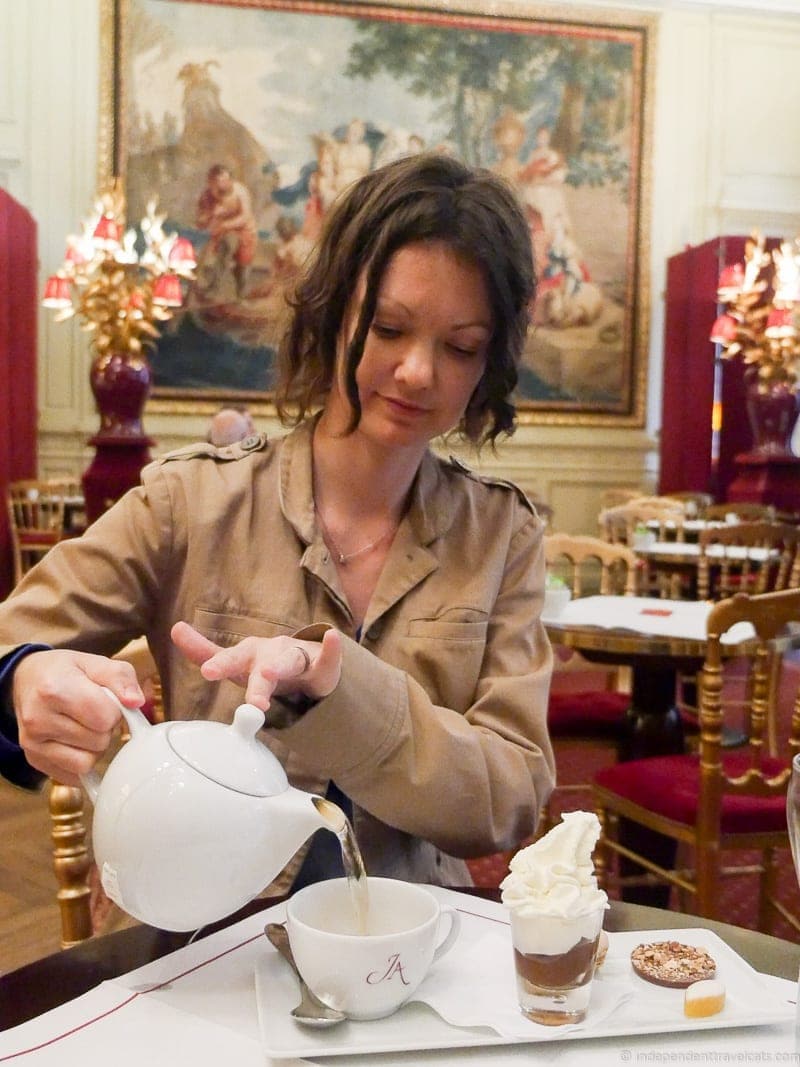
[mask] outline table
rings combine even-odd
[[[190,935],[168,933],[144,926],[139,926],[93,939],[42,959],[0,977],[0,1030],[8,1029],[81,995],[104,981],[121,976],[186,944]],[[800,945],[756,932],[686,914],[612,900],[604,925],[609,932],[656,929],[704,928],[712,930],[757,970],[796,982],[800,966]],[[208,928],[205,935],[277,903],[280,898],[263,898],[253,902],[226,921]],[[499,890],[470,888],[461,891],[490,900],[499,900]]]
[[[703,602],[641,597],[595,596],[574,600],[558,615],[542,616],[550,641],[575,649],[591,661],[632,667],[632,697],[625,730],[618,743],[618,759],[623,760],[684,752],[683,728],[675,703],[676,673],[696,673],[702,665],[706,649],[705,623],[711,604]],[[723,647],[728,656],[741,652],[741,643],[727,642]]]
[[[635,597],[597,596],[573,600],[558,616],[542,618],[551,641],[577,650],[590,661],[628,666],[632,669],[631,704],[617,744],[617,756],[620,761],[659,755],[679,754],[685,750],[683,726],[674,700],[678,673],[694,675],[702,668],[706,650],[705,623],[711,604],[704,602]],[[674,841],[637,826],[635,834],[636,848],[667,867],[674,855]],[[666,906],[669,893],[668,887],[626,888],[626,900]],[[727,641],[722,645],[725,656],[734,656],[742,651],[743,642]],[[633,843],[633,827],[621,826],[621,835]],[[744,639],[752,635],[752,631],[741,631]]]

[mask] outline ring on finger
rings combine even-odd
[[[302,675],[310,668],[311,660],[309,653],[301,646],[294,646],[296,651],[303,657],[303,665],[298,675]]]

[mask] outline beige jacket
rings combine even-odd
[[[224,449],[202,444],[167,455],[144,469],[141,487],[131,491],[80,538],[59,544],[0,607],[0,655],[27,641],[111,655],[134,636],[146,633],[161,675],[167,713],[173,717],[229,719],[243,692],[231,682],[209,683],[172,646],[169,635],[173,623],[185,619],[216,643],[230,645],[249,635],[300,634],[312,637],[333,625],[345,633],[342,678],[336,690],[300,717],[284,715],[276,702],[264,733],[295,785],[323,792],[330,777],[354,801],[354,827],[369,873],[444,884],[469,883],[462,859],[512,847],[532,831],[553,783],[553,757],[545,726],[552,653],[540,620],[544,574],[541,521],[521,492],[508,484],[479,479],[456,463],[426,455],[414,487],[411,507],[393,543],[358,639],[328,550],[315,524],[312,493],[311,430],[308,424],[275,441],[258,435]]]

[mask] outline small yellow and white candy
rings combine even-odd
[[[694,1018],[707,1017],[719,1013],[725,1005],[725,987],[722,981],[716,978],[701,980],[693,983],[686,988],[684,1000],[684,1013],[687,1017]]]

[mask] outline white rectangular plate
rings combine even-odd
[[[591,1005],[585,1027],[560,1029],[531,1023],[529,1037],[506,1037],[486,1026],[464,1027],[449,1025],[428,1005],[411,1002],[386,1019],[364,1022],[347,1022],[328,1030],[313,1030],[295,1022],[289,1013],[299,1000],[296,980],[283,960],[268,946],[256,966],[256,993],[263,1048],[271,1057],[321,1057],[521,1044],[743,1027],[783,1022],[794,1018],[795,1006],[778,1001],[757,972],[714,933],[700,928],[611,933],[608,956],[596,979],[616,993],[624,982],[632,995],[596,1026],[591,1023]],[[683,990],[668,989],[644,981],[633,973],[629,960],[630,952],[638,943],[672,940],[707,948],[717,963],[717,975],[726,986],[726,1006],[720,1014],[704,1019],[688,1019],[683,1012]],[[503,906],[449,891],[435,890],[437,896],[462,910],[462,933],[464,922],[507,923]],[[448,966],[458,961],[458,941],[447,957]],[[509,946],[508,965],[513,965]]]

